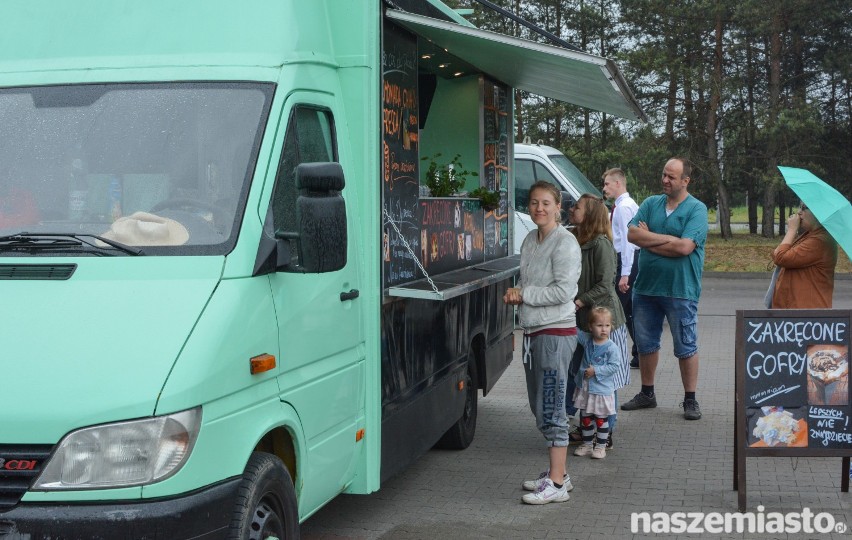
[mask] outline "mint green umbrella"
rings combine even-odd
[[[817,177],[808,170],[778,166],[787,184],[811,211],[820,223],[838,243],[850,259],[852,259],[852,204],[840,193],[834,188]]]

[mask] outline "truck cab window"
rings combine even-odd
[[[78,84],[0,88],[0,140],[12,142],[0,145],[0,235],[56,233],[98,235],[132,246],[144,246],[146,256],[220,255],[229,253],[235,244],[274,90],[272,83],[222,82],[185,82]],[[100,256],[104,250],[84,244],[72,250],[39,250],[35,256]],[[0,257],[14,256],[14,251],[0,249]]]
[[[295,167],[301,163],[337,161],[337,155],[332,115],[329,110],[306,106],[297,106],[292,110],[288,123],[287,130],[272,197],[272,206],[274,230],[297,231],[295,205],[298,194],[295,183]]]
[[[523,212],[528,212],[529,188],[537,181],[545,181],[553,184],[562,190],[561,183],[542,165],[531,160],[521,159],[516,159],[514,164],[515,170],[515,210]]]
[[[535,175],[536,181],[545,181],[553,184],[559,188],[561,184],[546,167],[545,167],[539,163],[534,163],[535,171]]]
[[[515,170],[515,208],[517,211],[528,212],[529,194],[530,187],[534,184],[535,180],[533,165],[530,160],[523,160],[517,159],[514,164]]]

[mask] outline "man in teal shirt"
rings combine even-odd
[[[687,191],[692,171],[692,164],[686,158],[672,158],[665,165],[662,177],[663,194],[646,198],[628,226],[628,241],[640,247],[638,273],[633,289],[634,332],[640,358],[641,392],[622,406],[623,411],[657,407],[654,389],[654,381],[661,343],[663,319],[667,319],[672,335],[675,355],[678,359],[685,393],[682,404],[685,419],[698,420],[702,416],[696,397],[698,373],[697,308],[701,290],[701,281],[708,224],[706,206]]]

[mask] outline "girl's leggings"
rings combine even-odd
[[[580,426],[584,443],[590,445],[595,437],[595,430],[597,434],[596,444],[605,446],[609,435],[609,422],[607,417],[598,417],[594,415],[587,415],[584,411],[580,411]]]

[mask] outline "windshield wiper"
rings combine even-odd
[[[101,250],[107,250],[90,239],[94,239],[113,248],[134,256],[144,254],[141,249],[129,246],[94,234],[80,233],[36,233],[22,232],[14,235],[0,236],[0,249],[8,247],[14,249],[41,249],[64,248],[86,245]]]

